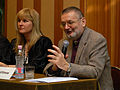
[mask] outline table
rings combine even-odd
[[[96,79],[83,79],[71,81],[58,82],[52,83],[41,83],[25,82],[20,82],[21,80],[16,79],[4,80],[0,79],[0,90],[96,90],[97,86],[97,82]],[[40,78],[45,77],[43,74],[35,74],[35,78]]]

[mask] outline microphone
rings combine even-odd
[[[68,40],[64,40],[63,42],[62,53],[64,54],[64,58],[65,57],[67,50],[68,44],[69,46],[69,41]]]

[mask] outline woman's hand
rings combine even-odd
[[[15,65],[8,65],[1,62],[0,61],[0,66],[5,67],[15,67]]]
[[[0,61],[0,66],[5,67],[9,66],[8,65],[1,62]]]

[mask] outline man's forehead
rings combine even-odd
[[[64,13],[61,17],[62,22],[64,20],[71,20],[79,18],[78,17],[78,16],[75,12],[71,11],[71,12]]]

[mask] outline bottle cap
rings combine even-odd
[[[22,49],[22,45],[18,45],[18,49]]]

